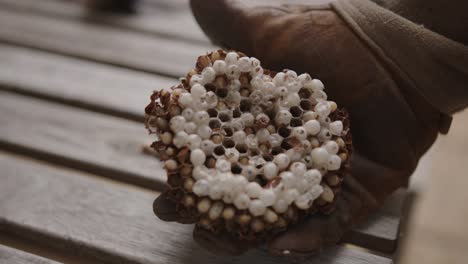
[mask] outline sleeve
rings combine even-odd
[[[468,107],[468,47],[429,30],[367,0],[338,0],[332,3],[332,7],[383,62],[397,80],[417,90],[426,100],[443,113],[449,115]]]

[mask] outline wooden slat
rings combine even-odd
[[[176,79],[162,77],[125,69],[48,53],[44,52],[0,44],[0,89],[6,89],[21,93],[54,100],[81,107],[134,120],[142,121],[144,116],[143,109],[148,102],[152,91],[170,87],[178,83]]]
[[[52,248],[45,243],[35,241],[18,236],[14,234],[4,233],[0,231],[0,244],[6,247],[12,248],[32,255],[39,256],[45,259],[50,260],[61,263],[74,264],[102,264],[102,262],[99,262],[92,258],[77,255],[68,253],[64,251],[59,250]],[[0,260],[0,263],[5,263]],[[21,262],[24,263],[30,263],[28,262]]]
[[[209,41],[197,24],[189,9],[187,0],[179,1],[155,1],[151,2],[145,1],[139,5],[139,11],[137,15],[115,15],[107,13],[91,14],[79,5],[79,1],[47,0],[0,0],[0,5],[4,8],[11,9],[27,13],[35,13],[47,16],[53,16],[65,19],[72,19],[106,24],[112,26],[155,35],[178,39],[209,45]]]
[[[24,153],[38,158],[97,173],[116,179],[149,188],[159,190],[164,189],[165,173],[160,162],[154,157],[143,154],[141,150],[144,145],[149,145],[151,138],[147,134],[143,124],[109,116],[46,102],[0,91],[0,147]]]
[[[58,264],[58,262],[57,262],[37,256],[12,248],[0,245],[0,263],[11,264],[23,264],[27,263],[32,264]]]
[[[17,45],[35,48],[66,55],[138,70],[151,73],[155,73],[175,77],[185,76],[189,69],[193,67],[198,56],[212,50],[212,47],[151,36],[120,29],[84,23],[78,21],[60,20],[32,14],[27,14],[1,9],[0,14],[0,41]]]
[[[143,10],[149,8],[158,8],[156,9],[164,8],[168,8],[180,10],[188,10],[189,8],[189,0],[140,0],[139,5]]]
[[[6,148],[38,158],[97,173],[130,183],[158,190],[163,188],[162,183],[165,179],[165,173],[156,159],[142,154],[140,148],[145,144],[149,144],[151,137],[147,136],[142,125],[115,118],[32,99],[0,91],[0,122],[5,125],[0,127],[0,147]],[[348,240],[360,245],[365,245],[370,239],[378,242],[373,244],[373,249],[387,251],[395,246],[398,235],[399,218],[392,213],[385,213],[390,210],[383,208],[382,212],[349,235]],[[401,210],[401,205],[397,205],[396,210]]]
[[[399,189],[389,197],[381,209],[374,213],[370,218],[360,225],[353,229],[353,233],[349,234],[345,239],[351,243],[358,244],[368,243],[368,248],[378,251],[388,253],[394,253],[397,247],[399,239],[399,227],[402,220],[402,216],[403,204],[407,193],[406,189]]]
[[[216,256],[207,253],[194,243],[191,234],[192,226],[167,223],[157,220],[152,212],[152,204],[155,194],[137,189],[108,182],[76,172],[48,166],[6,155],[0,154],[0,165],[2,169],[0,191],[0,230],[30,239],[40,240],[49,245],[93,257],[107,262],[144,263],[266,263],[284,263],[284,260],[267,256],[264,252],[252,251],[244,256],[236,258]],[[337,247],[306,263],[324,264],[365,263],[372,264],[391,263],[391,260],[354,249],[343,247]]]

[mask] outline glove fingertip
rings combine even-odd
[[[165,221],[177,221],[179,217],[177,212],[176,209],[176,205],[174,202],[167,198],[167,196],[163,193],[153,201],[153,210],[156,216],[162,220]]]

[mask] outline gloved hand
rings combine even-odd
[[[272,6],[271,1],[264,1],[265,6],[254,6],[256,1],[212,0],[192,0],[191,4],[194,15],[204,31],[215,43],[261,59],[263,67],[274,70],[291,69],[299,73],[306,72],[322,80],[329,97],[350,112],[352,134],[355,150],[351,159],[351,176],[346,178],[335,212],[327,216],[313,216],[305,222],[292,228],[268,242],[268,249],[271,254],[280,255],[287,252],[295,256],[306,256],[317,253],[323,248],[336,244],[347,230],[381,205],[385,198],[398,188],[406,185],[420,158],[434,142],[444,120],[439,112],[425,101],[418,93],[410,88],[399,85],[398,77],[391,74],[335,12],[326,6],[316,7],[309,5]],[[239,254],[256,245],[235,241],[227,235],[214,235],[200,228],[195,228],[194,239],[207,249],[216,253]],[[185,219],[178,216],[175,205],[166,197],[170,194],[165,192],[154,202],[155,215],[164,220],[191,223],[196,219]]]

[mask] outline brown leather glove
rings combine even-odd
[[[382,204],[385,198],[399,187],[406,185],[420,158],[436,139],[442,119],[440,113],[409,88],[399,85],[397,76],[392,76],[335,12],[326,6],[316,7],[308,5],[270,6],[253,6],[252,2],[247,6],[240,1],[226,0],[191,0],[192,9],[199,24],[214,43],[260,58],[264,67],[274,70],[291,69],[299,73],[306,72],[323,81],[329,97],[348,109],[351,117],[351,126],[355,150],[351,160],[352,176],[347,178],[334,213],[328,216],[313,216],[307,221],[279,235],[268,243],[269,252],[278,256],[287,250],[294,256],[306,256],[319,252],[322,248],[336,244],[353,223],[357,223]],[[196,228],[193,236],[202,246],[216,253],[240,254],[254,245],[231,240],[227,235],[213,235],[205,230]],[[196,219],[181,219],[176,212],[176,206],[166,199],[168,194],[163,194],[155,201],[154,211],[162,220],[192,223]]]

